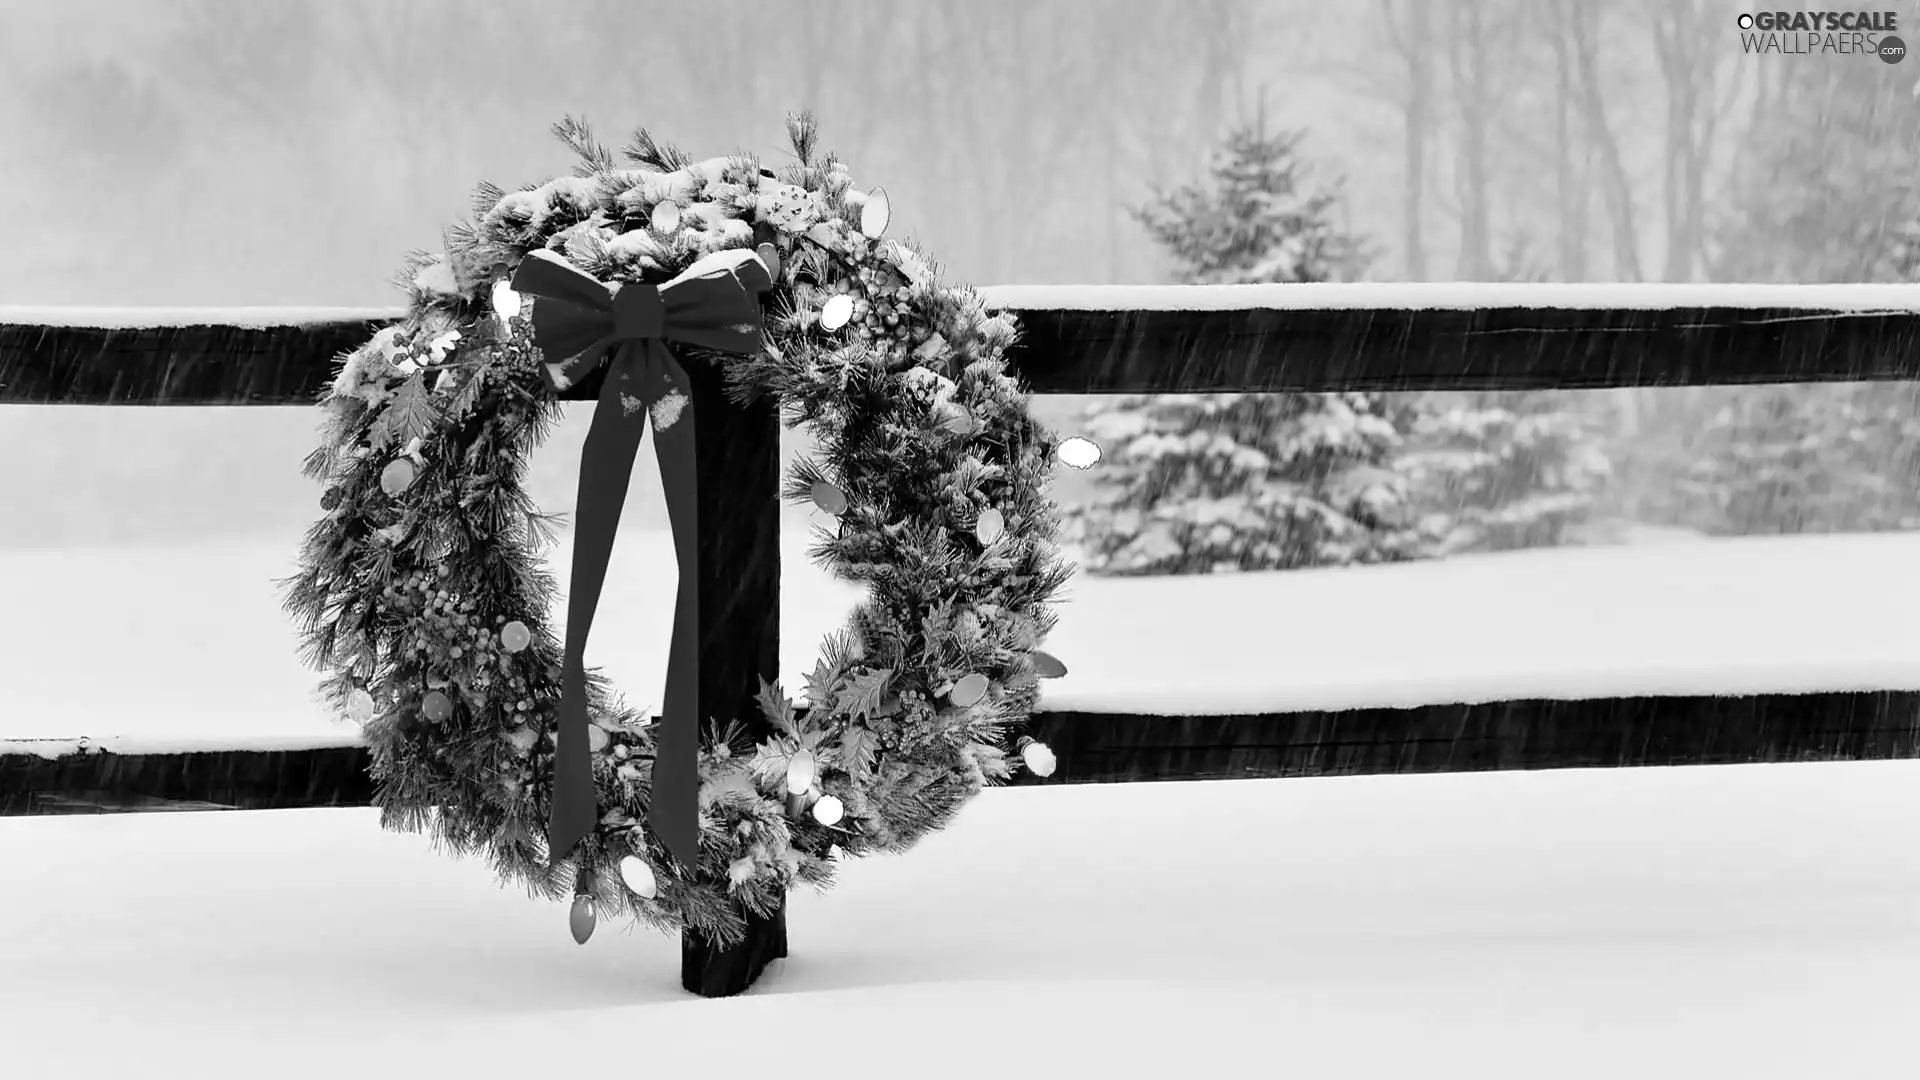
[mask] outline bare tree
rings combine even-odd
[[[1221,126],[1219,120],[1231,96],[1236,119],[1245,111],[1245,71],[1250,40],[1256,28],[1246,0],[1202,0],[1197,11],[1199,17],[1193,28],[1198,35],[1199,77],[1192,105],[1200,129],[1189,132],[1202,145],[1211,145]]]
[[[1454,0],[1449,9],[1451,31],[1447,38],[1448,71],[1459,118],[1456,189],[1459,200],[1461,240],[1456,278],[1469,281],[1489,280],[1493,275],[1488,128],[1492,105],[1489,79],[1484,0]]]
[[[1670,281],[1694,280],[1704,255],[1706,176],[1717,130],[1740,88],[1738,79],[1720,79],[1726,57],[1734,55],[1710,29],[1722,24],[1723,5],[1707,0],[1642,0],[1666,92],[1664,165],[1662,183],[1666,238],[1663,279]]]
[[[1533,184],[1502,192],[1500,178],[1516,174],[1505,158],[1509,147],[1538,156],[1537,121],[1523,109],[1538,71],[1523,40],[1528,29],[1527,6],[1514,0],[1451,0],[1442,43],[1455,119],[1453,170],[1461,240],[1456,274],[1460,280],[1493,280],[1507,273],[1495,257],[1497,234],[1503,230],[1517,236],[1530,231],[1523,214]],[[1501,222],[1495,219],[1496,200],[1506,209]]]
[[[1554,127],[1554,155],[1558,227],[1556,231],[1559,278],[1566,281],[1584,281],[1589,274],[1588,252],[1593,144],[1580,136],[1580,103],[1569,28],[1574,13],[1568,4],[1556,2],[1545,6],[1545,36],[1555,60]]]
[[[1083,0],[1037,5],[1020,0],[971,0],[928,5],[916,30],[915,59],[935,89],[943,128],[923,153],[943,170],[969,180],[946,212],[960,216],[1013,215],[1030,223],[1015,245],[996,248],[976,273],[997,280],[1070,271],[1078,281],[1136,277],[1123,264],[1143,262],[1152,252],[1125,213],[1159,179],[1184,170],[1207,149],[1222,122],[1225,103],[1242,82],[1249,17],[1246,0],[1132,0],[1122,7],[1108,0]],[[1077,242],[1084,235],[1100,238],[1094,245]]]
[[[1552,0],[1565,8],[1567,29],[1583,123],[1583,132],[1599,159],[1601,190],[1611,223],[1615,276],[1624,281],[1642,281],[1633,193],[1616,138],[1607,118],[1598,50],[1601,4],[1594,0]]]
[[[1403,131],[1403,255],[1406,280],[1421,281],[1429,277],[1423,220],[1428,145],[1435,123],[1433,112],[1435,84],[1431,47],[1433,36],[1430,17],[1431,5],[1425,0],[1381,0],[1388,39],[1406,69],[1406,84],[1400,103]]]

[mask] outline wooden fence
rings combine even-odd
[[[1202,287],[1046,287],[985,289],[990,305],[1018,312],[1025,333],[1011,360],[1035,393],[1047,394],[1585,388],[1920,378],[1920,286],[1271,285]],[[1920,753],[1920,692],[1837,688],[1825,693],[1510,701],[1244,716],[1152,716],[1040,711],[1031,731],[1060,752],[1055,783],[1603,766],[1704,764],[1910,757]],[[391,312],[25,310],[0,308],[0,404],[310,406],[337,358],[395,315]],[[771,408],[742,409],[722,402],[717,377],[698,368],[702,632],[728,647],[703,649],[702,694],[718,715],[746,715],[757,676],[774,668],[779,637],[778,428]],[[0,814],[218,807],[241,808],[366,805],[372,794],[362,747],[325,746],[181,753],[36,753],[0,747]],[[568,396],[591,400],[599,385],[590,378]]]

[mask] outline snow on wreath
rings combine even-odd
[[[967,288],[944,286],[914,246],[884,236],[891,210],[883,191],[857,192],[843,164],[815,150],[816,128],[804,114],[788,122],[796,163],[776,174],[746,155],[696,161],[638,131],[618,164],[577,120],[555,128],[582,159],[574,174],[509,194],[485,185],[476,193],[477,222],[448,230],[445,254],[409,261],[407,315],[347,357],[323,402],[327,426],[307,472],[327,487],[286,598],[330,702],[365,728],[385,827],[430,833],[457,852],[485,852],[502,874],[554,899],[572,893],[574,936],[584,943],[602,911],[621,912],[719,950],[743,947],[750,926],[779,916],[790,888],[830,885],[837,858],[901,851],[949,822],[969,798],[1021,765],[1044,777],[1056,766],[1051,750],[1016,733],[1038,699],[1037,681],[1066,669],[1038,647],[1055,624],[1050,601],[1068,578],[1045,485],[1059,444],[1035,422],[1004,358],[1018,325]],[[744,717],[701,720],[694,627],[695,410],[687,368],[719,364],[737,401],[772,395],[789,425],[807,424],[821,449],[792,468],[784,494],[832,514],[814,554],[835,576],[869,586],[846,627],[825,641],[800,706],[763,679],[754,726],[771,733],[756,745],[742,740]],[[583,647],[632,461],[650,417],[674,533],[680,581],[664,705],[657,723],[625,705],[584,661]],[[562,642],[549,619],[556,585],[537,560],[552,526],[522,488],[529,455],[560,413],[560,392],[603,364],[606,377],[581,460],[569,626]]]

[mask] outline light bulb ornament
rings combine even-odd
[[[964,708],[972,707],[985,697],[990,687],[990,682],[984,675],[977,673],[970,673],[955,682],[948,695],[952,704]]]
[[[755,249],[757,255],[761,261],[767,268],[769,273],[773,278],[777,279],[781,272],[782,262],[777,248],[771,242],[764,242],[757,245]]]
[[[1074,436],[1063,441],[1056,450],[1056,457],[1061,463],[1077,470],[1088,470],[1100,461],[1102,454],[1100,447],[1090,440],[1080,436]]]
[[[890,222],[890,201],[884,189],[877,188],[867,194],[860,207],[859,225],[861,233],[867,238],[876,240],[883,236]]]
[[[642,899],[651,900],[657,896],[657,880],[651,866],[643,859],[635,855],[627,855],[619,862],[619,870],[623,883],[629,891]]]
[[[1057,759],[1052,749],[1045,744],[1029,738],[1022,738],[1020,745],[1020,752],[1023,763],[1035,776],[1043,778],[1050,777],[1057,767]]]
[[[836,486],[825,481],[816,481],[811,485],[810,497],[818,509],[832,516],[838,516],[846,510],[849,504],[846,494]]]
[[[817,769],[815,757],[809,750],[803,748],[796,751],[789,760],[785,781],[786,793],[786,808],[788,816],[797,817],[804,811],[807,797],[815,784]]]
[[[596,883],[595,876],[589,871],[581,871],[575,882],[575,895],[570,912],[570,931],[577,944],[585,945],[593,934],[597,924],[597,905],[592,893]]]
[[[855,301],[850,295],[842,293],[828,298],[822,306],[819,318],[822,329],[831,332],[839,331],[851,321],[855,310]]]
[[[491,292],[492,305],[495,315],[501,320],[508,323],[521,314],[521,299],[511,286],[508,280],[502,279],[494,283]]]

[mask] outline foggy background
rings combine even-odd
[[[809,106],[859,182],[888,188],[897,231],[925,242],[952,279],[977,284],[1167,282],[1177,270],[1131,212],[1158,191],[1198,178],[1226,132],[1261,111],[1270,128],[1299,132],[1299,159],[1314,183],[1339,194],[1331,218],[1370,249],[1365,280],[1911,280],[1919,253],[1914,67],[1861,56],[1743,55],[1733,17],[1745,8],[1712,0],[1433,0],[915,0],[903,3],[557,0],[536,7],[423,0],[0,0],[0,203],[8,212],[0,303],[16,305],[393,305],[401,298],[388,282],[408,248],[434,249],[481,179],[511,188],[566,171],[571,158],[546,130],[562,114],[584,115],[610,143],[638,124],[702,157],[744,148],[780,159],[784,113]],[[317,511],[318,488],[297,476],[315,420],[305,409],[67,409],[0,406],[0,548],[176,543],[239,535],[290,543]],[[1793,507],[1702,523],[1700,509],[1659,509],[1704,431],[1740,411],[1836,414],[1806,393],[1782,401],[1697,388],[1553,395],[1556,410],[1582,418],[1614,463],[1604,518],[1707,534],[1852,528]],[[1906,477],[1874,475],[1872,454],[1913,442],[1911,394],[1872,386],[1832,408],[1880,417],[1870,437],[1838,431],[1850,470],[1893,491]],[[568,510],[584,405],[535,461],[535,492],[549,508]],[[652,462],[638,468],[632,522],[662,524]],[[1085,401],[1049,397],[1035,407],[1060,429],[1080,430]],[[1068,473],[1055,494],[1071,506],[1094,479]],[[1911,527],[1902,509],[1860,527]]]

